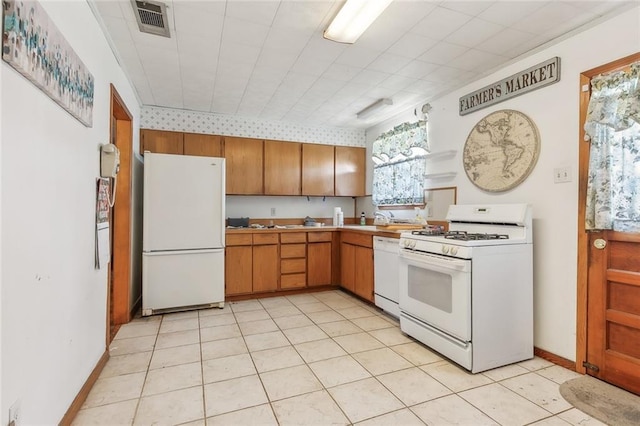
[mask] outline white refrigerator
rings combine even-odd
[[[222,308],[224,304],[225,186],[225,162],[223,158],[160,154],[145,152],[144,157],[142,296],[142,316],[154,314],[215,306]]]

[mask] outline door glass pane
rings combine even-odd
[[[447,313],[452,313],[452,276],[450,275],[409,265],[408,268],[408,297]]]

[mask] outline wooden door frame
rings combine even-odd
[[[110,278],[108,284],[107,309],[107,344],[111,339],[111,327],[127,323],[131,320],[130,305],[131,279],[131,260],[132,188],[133,127],[132,116],[113,84],[110,84],[110,141],[116,145],[120,151],[120,167],[117,179],[117,186],[116,201],[112,211],[113,229],[112,252],[112,261],[110,267]],[[113,308],[113,315],[111,318],[111,308]],[[113,282],[113,289],[109,288]]]
[[[584,129],[590,95],[590,80],[597,75],[614,71],[621,69],[634,62],[640,61],[640,52],[639,52],[581,73],[580,78],[579,142],[579,189],[578,212],[578,248],[577,289],[577,313],[576,336],[576,372],[586,375],[586,368],[582,366],[587,359],[587,339],[588,285],[589,248],[589,235],[585,230],[586,207],[586,199],[590,143],[584,141],[585,134]]]

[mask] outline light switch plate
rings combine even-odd
[[[554,171],[554,183],[563,183],[570,182],[572,181],[571,172],[571,167],[566,167],[555,168]]]

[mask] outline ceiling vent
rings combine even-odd
[[[134,11],[139,28],[141,32],[168,37],[170,36],[166,11],[166,5],[163,3],[152,1],[140,1],[132,0]]]

